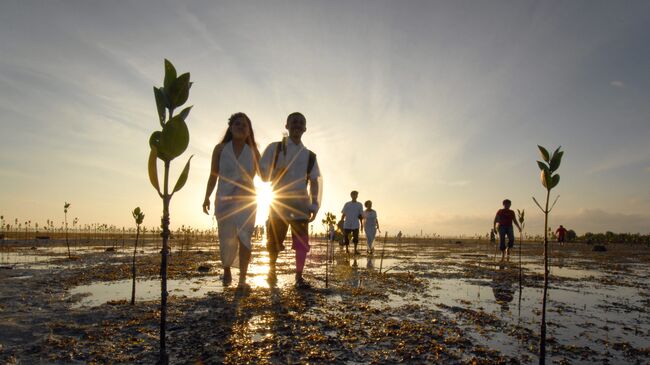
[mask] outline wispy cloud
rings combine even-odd
[[[621,88],[625,87],[625,83],[619,80],[614,80],[610,82],[610,85],[614,87]]]
[[[619,149],[614,150],[598,162],[591,168],[587,170],[587,173],[591,174],[604,172],[610,170],[645,162],[650,158],[650,151],[648,151],[646,145],[636,144],[631,144],[623,146]],[[650,169],[649,166],[646,170]]]

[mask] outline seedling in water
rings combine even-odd
[[[134,305],[135,301],[136,281],[136,260],[137,248],[140,231],[140,225],[142,224],[145,214],[141,211],[140,207],[136,207],[132,212],[132,216],[133,216],[137,227],[136,232],[136,237],[134,245],[133,259],[132,264],[132,277],[133,279],[132,288],[131,305]]]
[[[548,267],[548,216],[555,205],[559,196],[555,198],[553,203],[549,209],[550,191],[559,184],[560,178],[560,174],[554,174],[560,166],[563,153],[558,146],[551,157],[544,147],[537,145],[544,161],[536,161],[541,171],[540,175],[542,184],[546,190],[546,200],[544,209],[533,196],[533,200],[544,214],[544,281],[542,303],[542,313],[540,335],[540,347],[539,364],[545,364],[546,342],[546,304],[549,272]]]

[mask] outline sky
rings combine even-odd
[[[0,2],[0,213],[7,221],[62,222],[64,202],[70,202],[69,218],[78,217],[80,224],[101,223],[127,227],[135,225],[130,212],[138,205],[145,212],[145,226],[158,226],[163,204],[147,179],[148,138],[158,125],[152,87],[163,85],[163,59],[171,59],[179,72],[190,72],[193,84],[187,105],[195,105],[188,119],[191,140],[187,151],[172,163],[172,182],[192,154],[189,181],[171,201],[171,226],[213,227],[214,221],[201,211],[212,150],[225,131],[229,115],[241,111],[250,116],[260,149],[281,138],[287,114],[298,110],[308,118],[303,143],[316,154],[324,178],[323,201],[315,229],[326,212],[339,213],[351,190],[359,190],[359,201],[372,200],[383,230],[393,233],[456,235],[487,234],[504,197],[526,212],[526,233],[535,234],[543,232],[543,216],[530,197],[543,200],[546,192],[539,180],[537,144],[565,151],[558,187],[551,194],[561,196],[551,214],[550,226],[563,225],[578,232],[650,232],[650,1],[257,1],[55,1],[8,0]]]

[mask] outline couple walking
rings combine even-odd
[[[260,156],[254,136],[251,120],[243,113],[236,113],[229,118],[227,130],[221,142],[215,146],[212,156],[211,169],[202,210],[207,214],[210,207],[210,196],[216,184],[217,188],[213,209],[217,220],[221,258],[224,269],[223,283],[228,286],[232,280],[231,267],[239,267],[239,285],[245,288],[247,271],[251,256],[251,238],[253,233],[257,206],[253,178],[257,174],[265,181],[271,182],[275,198],[270,210],[267,229],[268,235],[267,247],[270,258],[270,275],[274,274],[278,255],[284,248],[284,240],[290,226],[292,233],[292,247],[295,251],[296,264],[295,269],[296,286],[301,289],[310,287],[302,275],[309,247],[308,223],[314,220],[320,206],[321,178],[316,156],[303,145],[301,139],[306,130],[306,117],[297,111],[288,116],[285,124],[288,134],[282,141],[271,143]]]
[[[374,253],[373,244],[377,230],[379,230],[379,224],[376,211],[372,207],[372,201],[368,200],[364,203],[366,208],[365,212],[361,203],[357,201],[358,195],[358,191],[352,191],[350,194],[352,201],[346,202],[341,212],[342,214],[341,220],[343,223],[344,244],[346,248],[346,252],[349,252],[350,235],[352,235],[352,239],[354,246],[354,255],[360,254],[357,248],[359,240],[359,229],[362,233],[365,227],[365,232],[367,240],[367,253]]]

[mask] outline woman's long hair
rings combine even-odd
[[[228,120],[228,128],[224,136],[221,141],[221,144],[225,144],[233,139],[232,133],[230,128],[235,120],[239,118],[244,118],[248,125],[249,131],[249,136],[245,142],[251,147],[257,146],[255,139],[251,121],[247,115],[242,112],[237,112],[239,113],[232,114]]]

